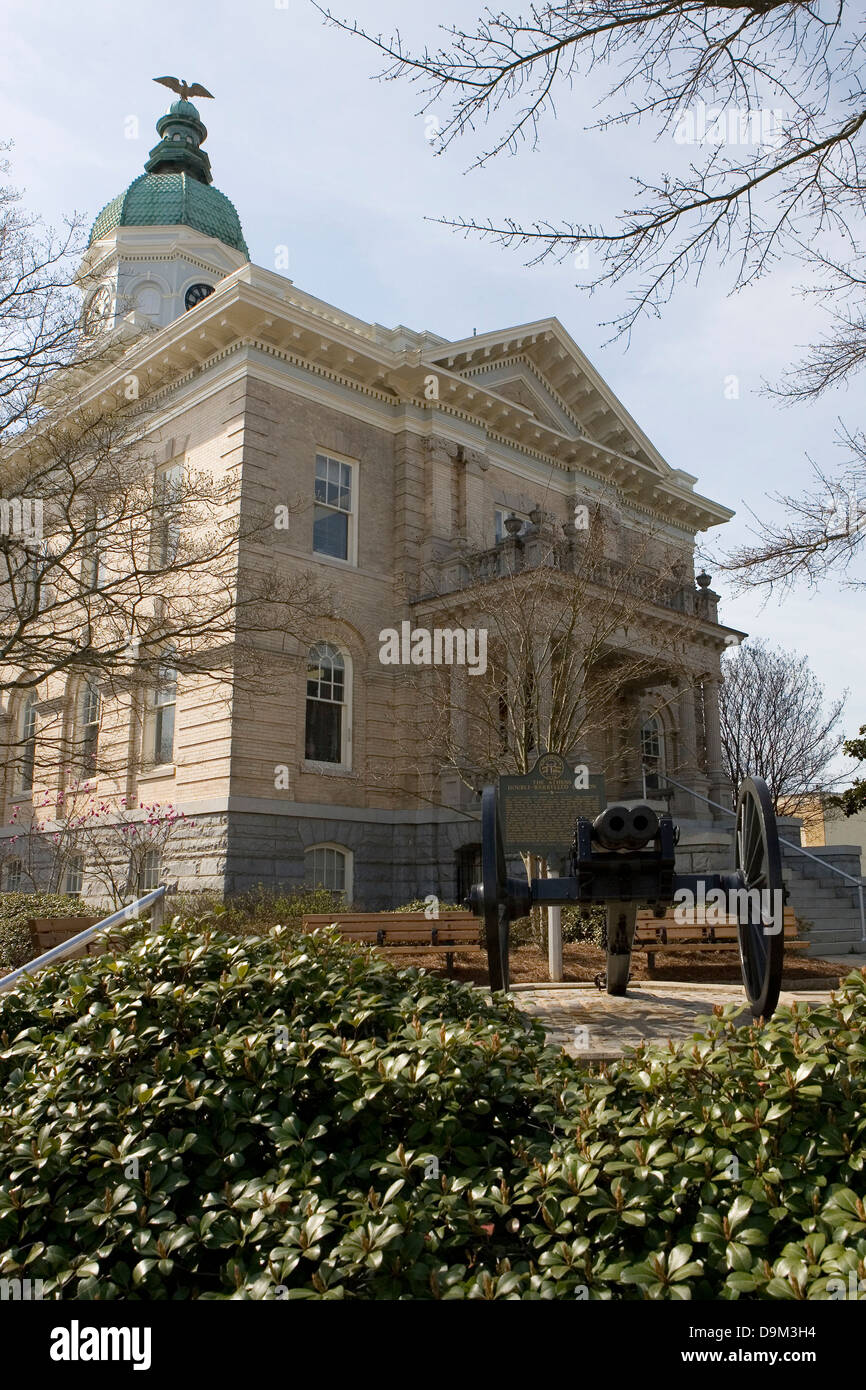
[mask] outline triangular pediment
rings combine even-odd
[[[522,406],[543,426],[632,459],[662,478],[669,478],[674,472],[556,318],[536,323],[454,342],[430,355],[440,364],[464,378]]]
[[[535,419],[547,427],[575,436],[581,433],[578,423],[561,401],[529,362],[525,360],[479,370],[472,379],[521,406]]]

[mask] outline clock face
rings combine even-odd
[[[214,286],[204,283],[196,283],[188,288],[185,295],[185,308],[188,310],[194,307],[205,298],[214,292]]]
[[[85,330],[89,335],[95,332],[110,318],[112,306],[112,295],[108,286],[103,285],[94,292],[86,308],[84,316],[84,324]]]

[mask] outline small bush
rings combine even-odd
[[[583,908],[573,907],[563,907],[561,917],[563,943],[590,943],[606,951],[607,939],[605,909],[600,907]],[[547,930],[546,913],[539,912],[540,927],[536,929],[530,916],[518,919],[511,924],[509,935],[510,944],[517,947],[534,944],[541,950],[547,950]]]
[[[34,954],[27,922],[30,918],[89,916],[99,915],[99,909],[95,910],[78,897],[58,893],[35,892],[31,893],[0,893],[0,974],[7,973],[32,959]]]
[[[420,898],[409,901],[392,910],[397,913],[422,913],[427,911],[431,905],[427,899]],[[440,901],[438,903],[439,912],[449,912],[466,910],[459,904]]]
[[[606,908],[598,906],[588,908],[566,907],[562,908],[562,920],[563,942],[568,943],[586,943],[594,945],[606,951],[607,947],[607,925]]]
[[[257,934],[267,927],[279,924],[300,926],[303,916],[348,911],[343,894],[320,887],[315,888],[305,887],[285,891],[273,890],[260,883],[256,889],[224,899],[217,894],[203,891],[177,894],[168,900],[171,912],[183,919],[207,920],[222,930]]]

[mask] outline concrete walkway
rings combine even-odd
[[[698,1016],[711,1014],[715,1004],[736,1003],[742,1005],[741,1023],[752,1021],[741,985],[640,981],[629,987],[626,997],[611,997],[593,985],[515,986],[511,996],[518,1008],[541,1022],[550,1043],[564,1048],[572,1056],[594,1061],[611,1060],[621,1056],[625,1047],[634,1047],[644,1041],[686,1040],[695,1030]],[[805,1002],[826,1003],[830,990],[782,992],[779,1003]]]

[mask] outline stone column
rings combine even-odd
[[[720,676],[710,675],[704,679],[704,706],[707,771],[710,798],[727,807],[731,807],[731,790],[724,773],[720,732],[719,693]]]
[[[643,784],[641,764],[639,704],[633,693],[626,693],[620,698],[619,707],[620,718],[615,729],[615,737],[619,742],[616,758],[619,771],[620,788],[616,795],[625,799],[641,799],[643,791]]]
[[[399,580],[409,592],[416,593],[419,583],[421,542],[428,525],[425,489],[425,472],[426,464],[424,443],[415,436],[404,432],[396,437],[394,447],[394,547],[395,569]]]
[[[682,682],[679,689],[678,706],[679,740],[677,771],[677,779],[693,790],[704,796],[709,795],[707,778],[700,772],[697,748],[697,731],[694,686],[688,678]],[[675,788],[676,799],[688,814],[699,815],[709,809],[702,803]]]
[[[426,495],[426,513],[421,550],[421,562],[427,564],[441,553],[442,542],[452,540],[454,535],[453,492],[453,465],[452,456],[457,448],[446,441],[434,436],[427,441],[427,451],[424,488]]]
[[[485,487],[483,474],[486,464],[485,456],[474,450],[465,451],[463,467],[461,494],[461,520],[460,529],[472,549],[480,550],[484,548],[486,511],[485,506]]]

